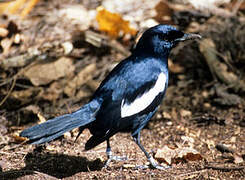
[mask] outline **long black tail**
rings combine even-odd
[[[87,125],[88,124],[95,120],[95,117],[100,107],[100,103],[96,100],[92,100],[92,101],[85,105],[81,108],[75,112],[70,114],[66,114],[47,121],[44,123],[36,125],[25,130],[21,132],[20,136],[29,138],[29,143],[34,144],[40,144],[51,141],[52,140],[75,128]]]

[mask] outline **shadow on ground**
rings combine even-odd
[[[103,162],[99,159],[97,159],[93,161],[89,161],[87,158],[83,157],[76,156],[72,156],[61,154],[40,153],[32,152],[33,153],[28,153],[25,158],[25,162],[26,166],[23,168],[19,170],[12,170],[1,173],[0,174],[0,179],[14,179],[27,175],[33,175],[37,174],[48,177],[50,179],[51,177],[62,178],[73,176],[75,174],[79,172],[85,172],[92,171],[101,170],[103,166]]]

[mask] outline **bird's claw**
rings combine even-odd
[[[147,160],[151,163],[148,165],[137,165],[136,164],[135,169],[141,169],[142,170],[150,168],[154,169],[165,170],[171,168],[171,166],[162,166],[157,163],[154,159],[155,158],[151,157]]]
[[[151,157],[147,160],[150,162],[150,167],[154,169],[165,170],[171,168],[171,166],[162,166],[157,163],[153,157]]]
[[[129,159],[125,156],[118,156],[108,155],[108,157],[107,161],[106,161],[104,166],[105,168],[109,167],[110,162],[113,161],[125,161]]]
[[[109,159],[116,161],[125,161],[129,159],[125,156],[110,156]]]
[[[136,164],[135,169],[142,169],[140,170],[148,169],[150,167],[147,165],[137,165]]]

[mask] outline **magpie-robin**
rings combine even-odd
[[[162,166],[158,165],[149,153],[144,149],[140,142],[140,131],[154,115],[158,108],[165,94],[168,84],[168,57],[171,49],[176,46],[179,42],[192,39],[201,38],[201,36],[196,34],[187,34],[180,31],[169,25],[157,25],[145,31],[136,46],[131,56],[120,62],[109,74],[102,82],[94,94],[90,102],[85,105],[75,112],[54,118],[43,123],[24,130],[20,135],[29,138],[30,144],[41,144],[52,140],[75,128],[79,127],[80,133],[87,127],[90,131],[92,136],[85,145],[86,150],[91,149],[103,142],[107,140],[107,147],[106,151],[108,156],[107,166],[111,160],[121,159],[112,155],[109,141],[112,136],[119,132],[126,131],[130,132],[135,142],[144,153],[151,164],[153,168],[163,169]]]

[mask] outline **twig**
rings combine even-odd
[[[174,176],[175,178],[179,177],[188,176],[196,174],[202,173],[207,171],[207,169],[203,169],[201,170],[200,170],[192,172],[180,174],[176,176]]]
[[[204,167],[208,169],[219,170],[224,171],[239,170],[243,170],[245,167],[244,166],[230,167],[224,167],[211,165],[207,165]]]
[[[17,78],[15,78],[17,77],[13,78],[13,83],[7,94],[4,98],[0,103],[0,106],[5,102],[10,95],[15,85],[16,81]]]

